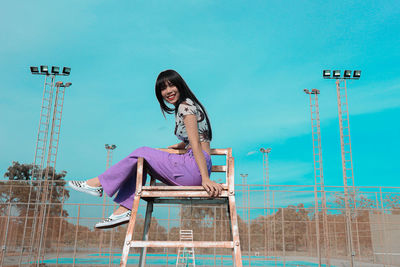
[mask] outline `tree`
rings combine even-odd
[[[35,203],[37,198],[41,201],[41,189],[40,184],[45,185],[47,184],[32,179],[32,172],[39,174],[39,166],[33,166],[33,164],[21,164],[17,161],[13,161],[11,166],[9,167],[4,175],[9,181],[2,186],[0,190],[0,197],[2,202],[21,203]],[[48,186],[47,199],[54,204],[61,203],[69,198],[69,191],[64,188],[65,183],[64,178],[68,172],[62,171],[58,173],[51,167],[49,167],[48,171],[49,175],[54,173],[53,177],[49,179]],[[60,216],[69,216],[66,210],[61,211],[61,205],[52,205],[50,211],[50,215]],[[27,211],[29,214],[35,206],[31,204],[28,211],[27,205],[15,205],[18,212],[17,216],[25,216]],[[30,179],[34,181],[32,185],[29,183]],[[34,178],[37,178],[36,174]]]
[[[394,214],[400,214],[400,195],[394,195],[390,194],[385,196],[384,203],[391,209],[391,213]]]

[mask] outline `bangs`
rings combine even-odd
[[[174,71],[168,70],[163,72],[161,72],[156,81],[156,89],[159,93],[160,92],[166,88],[168,84],[170,86],[174,86],[178,87],[179,81],[179,74]]]

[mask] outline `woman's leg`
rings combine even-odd
[[[142,156],[150,166],[149,173],[158,179],[169,184],[174,184],[169,181],[169,178],[173,177],[171,169],[171,164],[168,158],[169,153],[148,147],[140,147],[134,151],[129,155],[111,167],[102,174],[97,177],[106,194],[111,197],[118,191],[118,193],[114,200],[115,202],[128,209],[132,208],[135,190],[136,188],[136,181],[137,159]],[[88,180],[88,183],[96,184],[96,178]],[[145,183],[147,177],[143,177],[143,183]]]
[[[193,155],[190,150],[186,154],[180,155],[174,154],[148,147],[140,147],[125,158],[111,167],[97,178],[89,180],[94,186],[99,181],[103,187],[105,193],[111,197],[118,191],[118,193],[114,200],[115,202],[128,209],[132,208],[136,184],[137,159],[142,156],[148,165],[148,171],[151,176],[169,185],[201,185],[201,176]],[[209,156],[204,151],[209,171],[211,171],[211,161]],[[143,177],[143,184],[145,184],[147,177]]]

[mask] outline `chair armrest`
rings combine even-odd
[[[173,154],[184,154],[188,151],[185,149],[181,149],[177,150],[177,149],[160,148],[156,148],[156,149],[167,152]]]

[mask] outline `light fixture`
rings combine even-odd
[[[333,78],[340,78],[340,70],[334,70],[333,73]]]
[[[318,94],[321,92],[317,89],[312,89],[311,95],[312,94]]]
[[[351,76],[351,70],[345,70],[344,73],[343,77],[344,75],[344,78],[350,78]]]
[[[42,74],[46,74],[47,76],[48,72],[48,66],[42,65],[40,67],[40,71]]]
[[[56,66],[52,66],[51,73],[56,75],[59,74],[60,68]]]
[[[67,82],[64,86],[64,87],[68,87],[72,85],[72,83],[71,82]]]
[[[341,76],[341,70],[333,70],[332,73],[332,77],[331,75],[331,71],[329,70],[323,70],[323,78],[326,79],[335,79],[339,80],[352,79],[359,79],[361,75],[361,70],[354,70],[353,72],[353,76],[350,74],[352,74],[352,70],[344,70],[343,72],[343,76]]]
[[[331,71],[329,70],[323,70],[323,78],[330,78],[331,75]]]
[[[307,89],[302,90],[307,94],[310,94],[310,91]]]
[[[358,79],[359,79],[361,74],[361,70],[354,70],[353,74],[353,78]]]
[[[39,68],[34,66],[31,66],[30,69],[32,74],[39,74]]]
[[[64,67],[62,72],[64,76],[65,74],[66,76],[70,75],[71,70],[72,69],[68,67]]]

